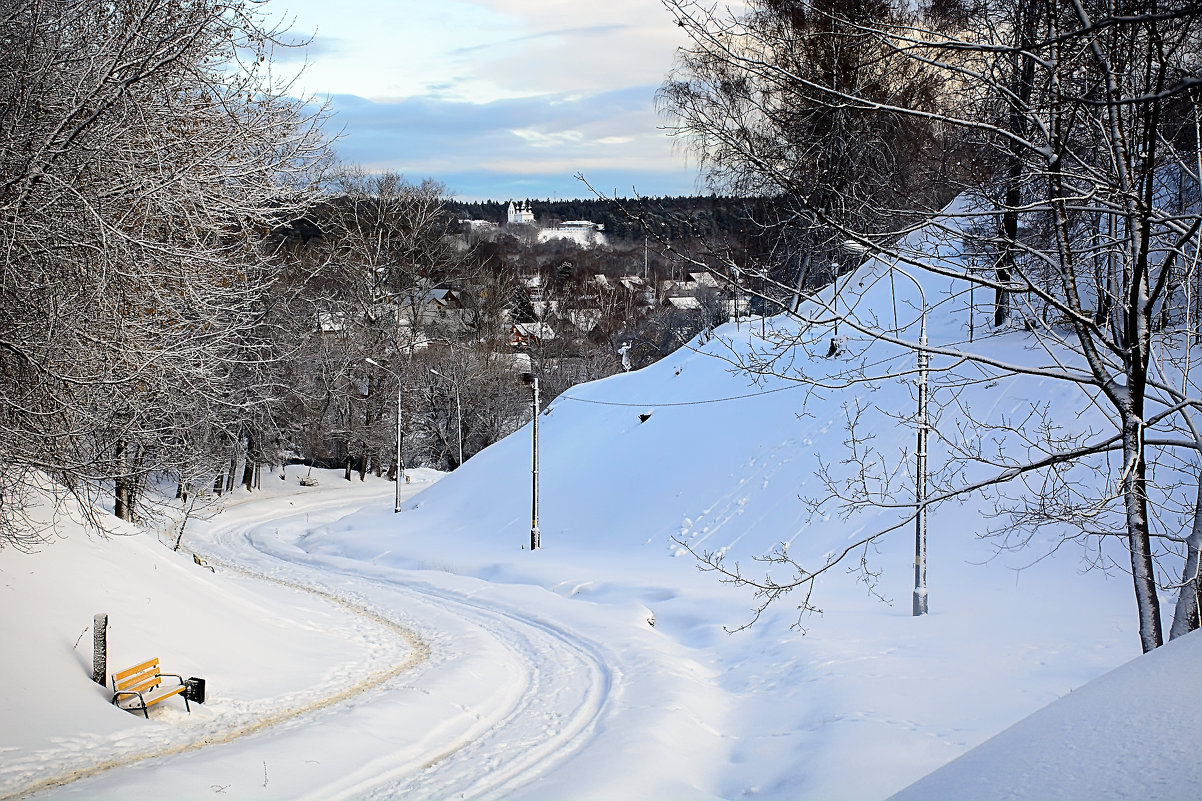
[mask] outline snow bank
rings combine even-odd
[[[1181,799],[1197,797],[1202,778],[1199,744],[1202,740],[1202,684],[1198,681],[1202,654],[1202,631],[1195,631],[1097,678],[1028,717],[892,797],[893,801],[959,799]]]

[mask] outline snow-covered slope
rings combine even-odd
[[[540,421],[541,550],[529,552],[531,432],[529,425],[434,484],[423,474],[397,516],[387,481],[348,482],[324,473],[321,488],[301,493],[293,475],[271,492],[232,496],[239,505],[212,521],[191,523],[185,546],[219,563],[215,575],[168,551],[152,534],[100,543],[73,531],[38,555],[0,552],[0,633],[30,659],[0,665],[0,685],[20,690],[0,699],[4,719],[28,722],[29,730],[6,726],[0,794],[29,789],[46,765],[93,765],[134,753],[153,737],[183,744],[271,717],[284,695],[301,716],[227,744],[100,774],[52,792],[83,797],[209,797],[218,790],[241,797],[368,796],[873,798],[889,796],[1032,712],[1139,654],[1130,584],[1123,576],[1084,570],[1080,550],[1037,539],[1027,551],[997,553],[979,501],[939,506],[930,518],[930,616],[910,616],[914,543],[910,526],[887,535],[862,552],[882,601],[842,567],[820,578],[811,601],[823,611],[797,621],[796,600],[786,597],[748,630],[727,633],[749,619],[751,591],[722,585],[681,546],[719,552],[756,574],[755,556],[785,543],[795,559],[811,564],[896,521],[906,510],[866,510],[845,520],[828,508],[813,517],[800,497],[821,495],[820,464],[839,477],[850,416],[872,425],[872,446],[888,461],[912,446],[912,383],[898,379],[812,393],[784,379],[733,371],[731,361],[756,354],[778,320],[725,327],[647,369],[575,388],[553,402]],[[149,724],[113,709],[87,677],[86,640],[73,642],[97,610],[113,614],[115,662],[158,654],[167,665],[210,678],[215,697],[196,714],[164,709]],[[958,401],[994,421],[1039,401],[1066,418],[1090,423],[1073,391],[1051,384],[1008,379],[967,388]],[[965,306],[927,285],[932,342],[963,337]],[[864,294],[857,313],[893,316],[888,276],[877,266],[850,278]],[[374,690],[318,713],[308,708],[399,664]],[[798,350],[791,365],[820,378],[848,362]],[[1026,334],[1014,330],[980,346],[1024,359]],[[896,279],[901,322],[916,326],[918,294]],[[878,347],[872,356],[883,369],[914,357]],[[288,582],[287,588],[233,573],[227,563]],[[956,431],[950,410],[940,431]]]
[[[1198,681],[1202,654],[1202,631],[1195,631],[1100,677],[1028,717],[892,797],[896,800],[1040,798],[1054,799],[1196,798],[1202,785],[1202,762],[1199,758],[1199,736],[1202,732],[1202,682]]]

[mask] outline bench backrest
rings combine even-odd
[[[158,686],[161,682],[161,678],[159,674],[159,658],[153,658],[145,662],[112,675],[114,692],[145,692]]]

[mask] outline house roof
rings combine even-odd
[[[517,323],[513,325],[514,333],[523,338],[533,338],[543,340],[550,340],[555,338],[555,332],[548,324],[541,322],[536,322],[532,323]]]

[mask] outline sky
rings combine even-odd
[[[661,128],[665,121],[655,111],[654,95],[685,38],[658,0],[610,0],[600,3],[559,0],[397,0],[388,3],[377,0],[273,0],[267,14],[289,25],[294,36],[311,37],[306,46],[276,53],[275,68],[287,75],[301,69],[293,92],[328,102],[335,115],[329,128],[343,132],[336,146],[341,159],[374,170],[394,170],[414,180],[431,177],[444,183],[452,195],[465,200],[592,197],[588,187],[574,177],[579,172],[601,193],[625,195],[695,194],[697,170]]]

